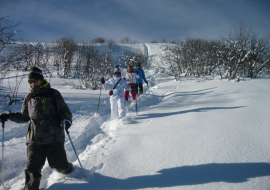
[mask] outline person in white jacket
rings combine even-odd
[[[116,66],[114,70],[114,77],[110,79],[109,79],[106,83],[104,78],[101,78],[101,83],[102,83],[104,88],[110,90],[109,95],[110,95],[111,113],[111,119],[126,117],[126,113],[124,105],[124,90],[131,90],[131,88],[124,79],[121,78],[121,71],[119,67],[120,66]]]
[[[136,79],[138,79],[141,77],[138,74],[138,72],[134,72],[134,70],[132,65],[129,65],[128,68],[125,79],[126,79],[127,82],[130,87],[131,85],[131,94],[134,101],[136,98],[135,86],[136,84]],[[125,92],[125,98],[128,102],[129,95],[129,91],[127,89]]]

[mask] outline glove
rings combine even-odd
[[[138,71],[134,71],[137,75],[138,75]]]
[[[9,114],[4,113],[0,115],[0,120],[2,121],[6,121],[10,118],[10,114]]]
[[[126,80],[125,76],[123,79],[126,81]]]
[[[103,85],[105,82],[105,80],[103,76],[100,80]]]
[[[70,121],[65,119],[64,122],[64,126],[66,131],[68,131],[68,130],[71,126],[71,122]]]
[[[148,81],[144,82],[148,85]]]

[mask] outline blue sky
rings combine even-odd
[[[264,38],[270,34],[270,0],[0,0],[0,16],[9,16],[10,24],[14,23],[18,20],[23,23],[17,28],[21,31],[17,36],[25,41],[34,42],[51,42],[63,37],[72,37],[78,41],[87,41],[98,37],[102,37],[106,39],[114,39],[117,43],[122,38],[128,36],[133,40],[137,40],[141,43],[146,43],[155,40],[159,41],[164,38],[169,41],[176,40],[182,41],[188,37],[208,39],[218,38],[221,36],[227,36],[231,28],[240,21],[247,26],[251,26],[253,31]]]

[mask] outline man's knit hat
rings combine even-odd
[[[39,80],[37,79],[44,80],[43,74],[41,69],[40,71],[40,69],[36,67],[32,67],[30,70],[30,72],[28,76],[28,80],[32,79]]]
[[[113,74],[121,74],[121,71],[118,65],[116,67],[115,65],[114,72]]]

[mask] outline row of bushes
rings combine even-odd
[[[241,77],[246,77],[255,78],[258,76],[270,74],[270,46],[269,37],[259,37],[250,30],[248,30],[244,25],[240,24],[234,27],[234,32],[230,34],[227,38],[223,37],[218,40],[208,40],[188,38],[188,39],[177,44],[167,44],[161,47],[163,52],[160,56],[162,61],[158,63],[159,67],[165,71],[168,75],[174,76],[176,80],[182,75],[195,76],[199,77],[203,75],[220,75],[221,78],[233,79]]]

